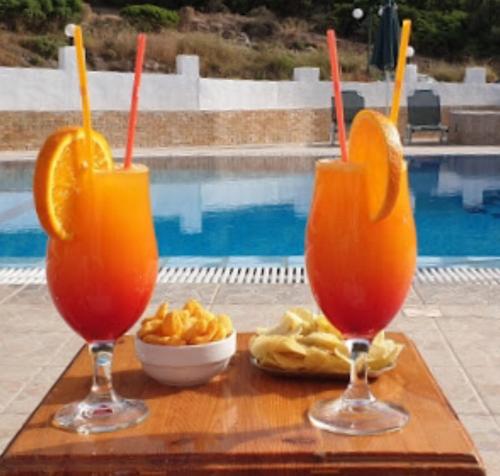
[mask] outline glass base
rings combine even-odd
[[[336,400],[322,400],[315,403],[308,412],[308,416],[311,423],[318,428],[332,432],[347,435],[371,435],[395,431],[399,430],[405,426],[409,419],[409,413],[403,408],[394,404],[376,400],[349,400],[341,398]]]
[[[147,418],[149,411],[145,403],[141,400],[137,400],[118,398],[113,400],[102,402],[89,402],[85,400],[80,402],[75,402],[67,405],[60,409],[54,416],[53,423],[56,427],[82,434],[86,434],[111,432],[133,426],[143,421]]]

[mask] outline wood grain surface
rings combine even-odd
[[[188,475],[227,474],[250,475],[270,474],[277,475],[440,475],[467,476],[485,475],[483,465],[469,437],[411,341],[401,334],[390,335],[406,345],[396,368],[385,374],[371,385],[376,396],[405,406],[411,415],[410,423],[402,431],[385,435],[365,437],[340,436],[312,428],[306,417],[307,410],[316,399],[339,396],[346,383],[273,377],[255,368],[249,362],[248,344],[249,334],[238,335],[238,350],[227,371],[203,386],[180,389],[162,386],[144,374],[135,355],[133,339],[125,336],[117,345],[113,379],[117,389],[123,396],[146,399],[151,415],[142,425],[110,434],[82,436],[51,427],[52,414],[62,405],[83,398],[88,391],[90,380],[90,362],[85,348],[80,352],[4,452],[0,461],[0,474],[157,474]]]

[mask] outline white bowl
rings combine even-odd
[[[225,369],[236,350],[236,333],[234,330],[231,335],[222,340],[198,345],[168,346],[145,343],[136,336],[135,341],[136,352],[145,373],[162,384],[174,386],[190,386],[205,383]]]

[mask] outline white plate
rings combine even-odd
[[[323,379],[346,380],[350,377],[348,372],[324,373],[318,373],[305,371],[287,370],[281,369],[277,367],[272,367],[263,365],[251,354],[250,359],[251,364],[257,368],[271,375],[282,377],[304,378],[317,379]],[[395,368],[396,364],[394,363],[376,371],[368,370],[368,378],[377,378],[382,375],[382,374]]]

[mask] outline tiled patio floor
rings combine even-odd
[[[403,331],[413,339],[447,395],[455,410],[471,434],[485,461],[489,475],[500,475],[500,287],[480,285],[431,285],[415,284],[401,313],[393,323],[392,329]],[[50,300],[45,286],[0,286],[0,443],[0,449],[4,448],[83,343],[71,330],[57,314]],[[314,309],[315,305],[307,285],[166,284],[157,286],[151,307],[162,300],[168,300],[174,305],[181,305],[188,297],[196,297],[216,311],[223,311],[231,315],[239,331],[252,331],[257,327],[275,322],[286,308],[293,305],[304,305]]]

